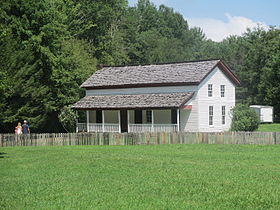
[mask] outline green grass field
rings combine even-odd
[[[280,124],[274,123],[272,124],[260,124],[258,130],[258,131],[271,132],[280,132]]]
[[[215,209],[279,209],[280,205],[280,145],[150,145],[141,146],[81,146],[49,147],[28,147],[0,148],[0,209]]]

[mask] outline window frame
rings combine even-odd
[[[221,118],[222,122],[222,125],[225,125],[226,123],[226,117],[225,119],[226,115],[226,106],[223,105],[221,108],[222,120]]]
[[[148,124],[152,124],[152,110],[146,110],[146,121]]]
[[[214,120],[213,122],[214,117],[213,119],[214,114],[214,110],[213,106],[209,106],[208,109],[208,122],[209,126],[213,126],[214,124]]]
[[[221,97],[225,97],[225,85],[220,85],[220,87]]]
[[[208,97],[212,97],[213,95],[213,84],[208,84]]]

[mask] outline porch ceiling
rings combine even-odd
[[[91,96],[87,96],[83,98],[72,106],[72,108],[77,109],[145,109],[170,108],[178,108],[184,105],[187,101],[191,99],[193,95],[193,92],[185,92],[181,93],[148,94],[126,95],[113,95]]]

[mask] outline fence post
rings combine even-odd
[[[4,145],[4,134],[0,134],[1,136],[1,147],[5,146]]]
[[[274,140],[274,144],[277,144],[277,140],[276,142],[277,139],[276,136],[276,132],[273,133]]]

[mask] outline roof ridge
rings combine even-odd
[[[214,59],[209,59],[197,60],[181,61],[171,62],[167,62],[151,64],[140,64],[138,65],[134,64],[118,65],[103,65],[104,69],[106,66],[106,68],[113,67],[126,67],[139,66],[143,66],[160,65],[176,64],[191,63],[210,61],[221,61],[221,59],[220,58],[216,58]]]

